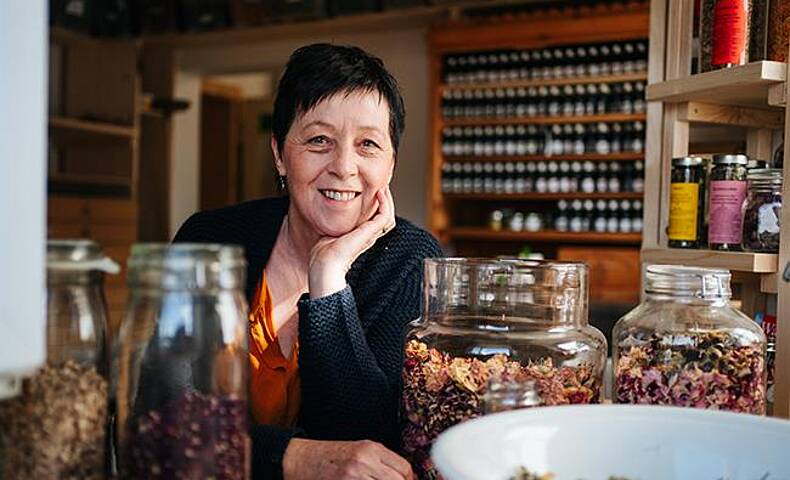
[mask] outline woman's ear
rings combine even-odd
[[[287,176],[287,171],[284,163],[281,157],[277,142],[274,136],[272,136],[271,141],[271,147],[275,163],[275,166],[279,175],[283,177]]]

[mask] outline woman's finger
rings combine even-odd
[[[398,473],[399,479],[411,480],[413,478],[413,474],[411,466],[408,461],[391,451],[383,447],[382,448],[383,451],[380,457],[380,461]]]

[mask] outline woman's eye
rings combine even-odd
[[[318,146],[322,146],[327,145],[329,141],[327,137],[322,135],[320,135],[307,140],[310,144]]]
[[[362,142],[362,146],[366,148],[380,148],[378,144],[371,140],[367,139]]]

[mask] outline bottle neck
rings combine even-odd
[[[644,292],[644,302],[657,302],[680,303],[692,306],[699,306],[722,307],[729,305],[730,297],[721,295],[702,296],[696,295],[690,291],[680,291],[671,293],[664,292],[660,293],[650,292]]]

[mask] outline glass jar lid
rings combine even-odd
[[[726,299],[731,297],[731,290],[730,285],[731,275],[729,270],[708,268],[669,265],[650,265],[646,267],[645,278],[645,293],[652,294],[691,297],[706,299],[714,299],[721,298]]]
[[[242,248],[238,246],[215,244],[191,244],[187,243],[177,244],[143,243],[133,245],[128,264],[128,284],[133,287],[147,287],[168,290],[185,289],[189,290],[217,288],[222,289],[233,289],[242,288],[244,284],[246,263]]]
[[[85,239],[65,239],[61,240],[47,240],[46,263],[47,271],[99,271],[116,275],[120,270],[118,264],[104,255],[99,245],[95,242]]]
[[[716,165],[728,165],[732,164],[739,165],[747,165],[749,160],[748,156],[741,154],[719,154],[713,156],[713,163]]]
[[[701,166],[704,162],[703,158],[699,157],[689,156],[683,157],[672,158],[672,166],[687,167],[692,167]]]
[[[769,169],[756,169],[750,170],[747,174],[747,180],[752,183],[763,185],[774,185],[781,186],[783,179],[783,173],[782,169]]]

